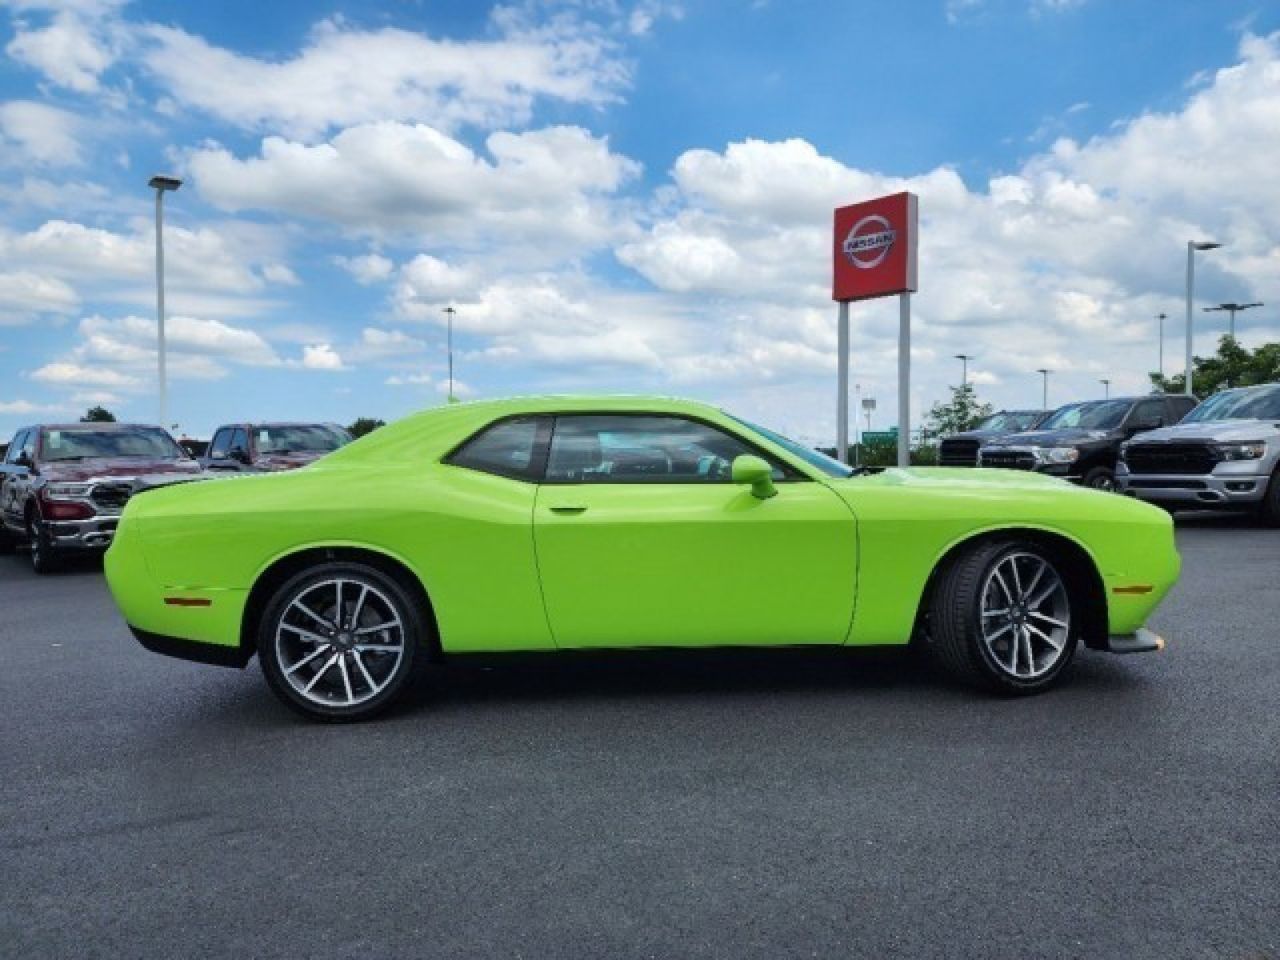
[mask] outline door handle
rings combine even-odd
[[[549,508],[551,512],[560,515],[577,515],[585,512],[587,508],[581,505],[554,505]]]

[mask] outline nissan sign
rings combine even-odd
[[[917,287],[916,264],[917,205],[915,195],[905,192],[835,210],[833,299],[840,301],[858,300],[915,291]]]

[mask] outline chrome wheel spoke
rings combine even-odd
[[[1028,631],[1035,633],[1050,646],[1053,650],[1057,651],[1061,649],[1062,643],[1032,624],[1028,623],[1027,626]]]
[[[315,650],[285,670],[286,676],[293,674],[302,667],[324,653],[329,652],[327,647],[317,647]]]
[[[1014,594],[1010,590],[998,568],[993,571],[994,580],[999,586],[1004,594],[1007,603],[1013,603],[1016,599]]]
[[[369,587],[366,585],[362,585],[362,590],[356,602],[352,614],[347,622],[353,626],[359,623],[359,620],[364,604],[369,592]]]
[[[1068,627],[1067,623],[1054,617],[1035,611],[1031,611],[1029,616],[1034,617],[1051,625],[1057,627],[1064,629]]]
[[[1041,561],[1032,579],[1022,592],[1022,598],[1027,599],[1032,595],[1043,576],[1048,566],[1047,564]]]
[[[990,610],[984,610],[981,615],[985,618],[999,616],[1007,616],[1010,612],[1010,608],[1005,608]]]
[[[333,654],[313,675],[310,681],[303,689],[303,693],[310,693],[323,674],[336,662],[340,659],[340,654]]]
[[[360,651],[357,649],[352,651],[354,661],[361,673],[371,692],[375,692],[380,688],[373,678],[365,665],[363,660],[360,655]]]
[[[369,644],[359,643],[354,646],[354,649],[363,652],[400,652],[401,648],[399,645],[381,644]]]
[[[331,621],[323,617],[316,613],[308,606],[299,599],[295,599],[291,606],[295,607],[315,621],[328,628],[332,628],[336,625]]]
[[[294,633],[304,639],[314,643],[330,643],[329,639],[291,624],[281,623],[280,628]]]
[[[363,636],[388,630],[399,627],[399,621],[393,621],[391,622],[383,623],[373,626],[368,626],[354,630],[355,636]]]
[[[339,669],[341,674],[347,698],[347,703],[351,704],[355,702],[355,697],[353,692],[345,656],[340,656],[338,662]]]

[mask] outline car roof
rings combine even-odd
[[[34,424],[22,429],[56,430],[63,431],[86,430],[103,430],[108,431],[139,428],[150,429],[162,429],[156,425],[143,423],[100,422],[89,422],[80,421],[71,423],[56,423]]]

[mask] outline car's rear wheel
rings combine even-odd
[[[929,633],[935,655],[942,666],[956,679],[1002,693],[1025,694],[1041,692],[1052,685],[1073,658],[1077,641],[1071,588],[1056,566],[1062,561],[1039,544],[1005,540],[979,544],[957,557],[940,576],[929,605]]]
[[[304,571],[280,585],[267,605],[257,630],[258,651],[264,674],[273,691],[290,707],[310,718],[334,722],[366,719],[386,709],[406,690],[418,666],[425,661],[426,620],[417,603],[399,582],[376,568],[359,563],[329,562]]]
[[[1095,467],[1088,471],[1082,480],[1082,485],[1095,489],[1114,492],[1117,488],[1113,471],[1106,467]]]

